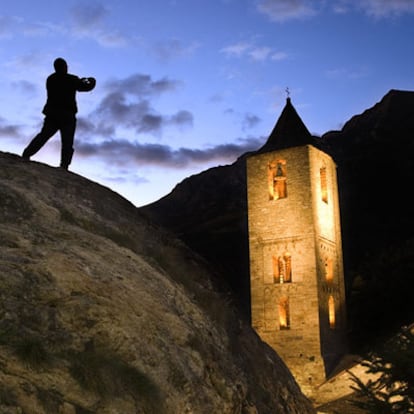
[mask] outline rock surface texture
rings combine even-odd
[[[0,414],[87,414],[172,413],[216,414],[315,413],[310,403],[303,395],[281,359],[263,343],[238,314],[230,299],[215,287],[214,269],[167,232],[150,223],[132,204],[110,190],[75,174],[34,162],[25,162],[15,155],[0,153]]]

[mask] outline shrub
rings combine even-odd
[[[32,337],[28,337],[15,341],[14,347],[16,354],[19,358],[28,368],[37,369],[47,366],[51,363],[52,358],[51,354],[47,351],[40,338]]]
[[[380,349],[370,354],[364,364],[367,369],[367,373],[377,374],[376,379],[365,383],[353,374],[353,379],[356,385],[352,388],[357,392],[357,397],[362,397],[362,401],[355,402],[356,405],[364,409],[369,413],[376,414],[394,414],[399,413],[403,414],[414,413],[414,325],[409,328],[405,328],[398,334],[390,340]]]

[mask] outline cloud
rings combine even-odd
[[[272,53],[270,57],[272,61],[281,61],[287,59],[288,57],[287,53],[283,52],[274,52],[276,53]]]
[[[236,57],[241,57],[252,47],[251,43],[241,42],[222,48],[220,51],[229,56]]]
[[[130,76],[122,79],[112,79],[102,86],[105,94],[97,108],[91,116],[94,122],[85,123],[81,126],[85,132],[92,132],[93,124],[97,125],[94,132],[102,136],[112,136],[118,128],[132,128],[135,132],[142,133],[160,133],[164,127],[171,126],[182,128],[191,127],[193,124],[193,114],[189,111],[184,109],[180,109],[170,115],[162,114],[154,108],[151,100],[163,94],[175,91],[181,83],[177,81],[165,77],[157,80],[153,80],[150,75],[142,74],[134,74]]]
[[[122,33],[117,30],[114,30],[108,27],[105,22],[110,13],[108,9],[99,2],[90,1],[92,2],[80,2],[74,5],[70,10],[70,17],[73,25],[71,30],[75,36],[82,38],[90,38],[98,42],[101,46],[108,47],[121,47],[128,44],[128,40]]]
[[[38,90],[38,86],[31,82],[26,80],[20,80],[12,83],[13,89],[18,90],[24,93],[24,94],[31,95],[35,94]]]
[[[238,122],[240,122],[242,130],[245,131],[249,129],[253,128],[262,121],[262,119],[256,115],[250,113],[246,113],[242,114],[238,112],[233,108],[227,108],[222,112],[226,115],[229,116],[233,116],[237,117]]]
[[[193,123],[193,117],[192,113],[186,110],[180,110],[175,114],[170,117],[169,122],[170,124],[180,126],[192,125]]]
[[[245,114],[242,125],[243,125],[243,130],[252,128],[262,121],[261,120],[258,116],[248,113],[246,114]]]
[[[77,27],[84,29],[88,29],[92,27],[96,27],[100,25],[108,14],[108,10],[101,4],[97,2],[91,2],[86,3],[84,2],[74,5],[71,10],[71,15],[74,22]]]
[[[14,31],[19,22],[19,19],[15,17],[0,15],[0,39],[7,39],[11,37],[12,37]]]
[[[168,62],[176,58],[188,56],[192,55],[201,45],[197,42],[193,42],[187,45],[183,44],[180,40],[176,39],[168,39],[170,40],[161,41],[154,43],[149,49],[151,54],[155,55],[156,58],[162,62]]]
[[[23,72],[27,77],[28,69],[33,74],[39,71],[44,64],[44,56],[40,54],[34,52],[30,52],[26,54],[20,54],[5,62],[3,64],[8,70],[9,73],[13,73],[14,75],[18,72]]]
[[[107,82],[103,87],[111,93],[116,93],[129,94],[141,98],[150,96],[159,95],[165,92],[176,90],[180,83],[179,81],[169,79],[165,77],[158,80],[152,80],[151,76],[146,74],[133,74],[126,78],[122,79],[113,79]]]
[[[273,21],[279,22],[283,22],[288,20],[308,18],[314,16],[317,12],[317,3],[321,3],[320,1],[300,0],[258,0],[256,4],[259,11],[267,16]]]
[[[399,16],[408,13],[414,13],[414,0],[360,0],[360,1],[357,7],[365,11],[365,13],[371,16],[378,18],[382,18],[392,16]],[[346,3],[353,4],[350,0],[346,0]]]
[[[335,13],[340,14],[344,14],[353,11],[361,11],[369,16],[377,18],[383,18],[399,16],[405,14],[414,13],[414,1],[412,0],[333,0],[328,1],[322,0],[257,0],[256,3],[257,10],[265,15],[271,20],[277,22],[284,22],[289,20],[310,18],[316,16],[323,10],[331,10]]]
[[[221,49],[221,52],[225,54],[226,56],[234,58],[242,58],[248,56],[251,60],[256,61],[265,61],[269,59],[274,60],[283,60],[287,58],[287,54],[283,52],[279,52],[269,47],[265,46],[257,46],[253,43],[249,42],[240,42],[227,46]]]
[[[116,175],[112,176],[108,175],[102,177],[103,180],[110,183],[136,185],[138,185],[151,182],[148,179],[142,176],[135,174],[133,174],[130,170],[126,169],[120,169],[122,170],[117,170]]]
[[[8,124],[4,119],[0,117],[0,137],[9,138],[19,138],[21,137],[20,126],[11,124]]]
[[[271,53],[271,49],[268,47],[256,47],[258,48],[253,48],[249,51],[249,55],[253,60],[258,61],[264,61],[268,58]]]
[[[325,73],[328,78],[335,79],[341,78],[344,79],[360,79],[365,77],[368,76],[368,71],[366,68],[360,67],[362,68],[336,68],[328,70]]]
[[[128,45],[130,42],[129,38],[120,31],[108,26],[106,21],[110,16],[110,10],[97,1],[89,2],[78,2],[69,9],[69,18],[62,16],[64,22],[42,21],[38,22],[25,19],[20,17],[0,15],[0,39],[7,39],[16,36],[23,35],[27,37],[52,36],[62,36],[72,38],[87,38],[92,40],[105,47],[122,47]]]
[[[221,161],[232,162],[243,153],[258,149],[263,143],[263,139],[253,138],[240,139],[238,143],[223,144],[204,149],[198,149],[184,148],[174,149],[168,145],[158,144],[142,144],[137,141],[133,142],[125,139],[112,139],[97,143],[93,143],[79,142],[76,147],[76,152],[79,156],[88,157],[96,156],[113,164],[124,166],[128,164],[133,164],[139,166],[145,166],[154,165],[172,169],[187,167],[193,164],[207,163],[214,161]]]

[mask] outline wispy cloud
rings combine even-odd
[[[87,3],[84,2],[80,3],[80,2],[73,6],[71,10],[71,15],[74,22],[76,26],[82,29],[88,29],[92,27],[99,27],[103,22],[105,18],[109,13],[108,9],[100,3],[92,1]]]
[[[225,47],[221,49],[221,52],[225,54],[228,57],[236,58],[240,58],[247,57],[254,61],[279,60],[283,60],[288,57],[287,53],[275,50],[275,49],[265,46],[257,46],[252,42],[238,42]]]
[[[252,48],[252,44],[250,43],[244,42],[240,42],[225,47],[221,49],[221,53],[222,52],[228,56],[235,57],[241,57],[246,54],[248,50]]]
[[[339,78],[344,79],[358,79],[366,77],[368,74],[368,70],[365,68],[347,68],[344,67],[340,68],[335,68],[327,70],[325,73],[328,78],[337,79]]]
[[[9,124],[7,121],[0,117],[0,137],[9,138],[20,138],[21,136],[20,129],[22,128],[18,125],[12,124]]]
[[[19,22],[19,19],[15,17],[0,15],[0,39],[7,39],[13,36],[15,29]]]
[[[360,8],[367,14],[374,17],[379,18],[391,17],[400,16],[400,15],[414,13],[414,0],[360,0],[359,5],[355,6]],[[346,4],[355,4],[349,0],[346,0]]]
[[[261,122],[261,118],[256,115],[250,113],[246,113],[243,120],[242,125],[243,130],[249,129],[254,127]]]
[[[183,42],[178,39],[169,39],[167,40],[159,41],[149,46],[148,45],[149,52],[153,55],[160,61],[165,63],[177,58],[181,58],[183,57],[190,56],[200,47],[199,43],[194,41],[187,44]]]
[[[68,18],[63,21],[34,21],[15,16],[0,16],[0,39],[6,39],[22,35],[26,37],[64,36],[90,39],[105,47],[123,47],[129,43],[129,38],[119,30],[112,27],[107,22],[111,16],[109,10],[99,2],[78,2],[69,9],[68,13]]]
[[[248,53],[251,58],[256,61],[265,61],[271,55],[272,51],[272,49],[268,47],[255,47],[257,48],[252,48]]]
[[[170,79],[166,77],[154,81],[151,76],[147,74],[134,74],[122,79],[113,79],[108,81],[104,87],[110,93],[118,93],[134,95],[139,98],[143,98],[145,97],[159,95],[165,92],[176,90],[181,84],[179,81]]]
[[[110,183],[134,185],[134,186],[150,182],[147,178],[139,175],[135,173],[128,169],[117,169],[113,176],[107,174],[101,177],[106,182]]]
[[[258,149],[263,143],[263,139],[253,138],[247,139],[240,139],[238,143],[223,144],[203,149],[182,148],[174,149],[168,145],[147,143],[143,145],[137,141],[133,142],[125,139],[112,139],[97,143],[93,143],[79,142],[76,147],[77,155],[85,157],[96,156],[113,164],[125,166],[129,164],[140,166],[147,166],[152,165],[170,168],[180,168],[187,167],[193,164],[224,161],[231,162],[244,153],[250,151]]]
[[[283,22],[288,20],[308,18],[317,14],[317,5],[322,1],[296,0],[257,0],[257,9],[262,13],[269,17],[272,21]]]
[[[38,86],[32,82],[30,82],[26,80],[20,80],[12,83],[13,89],[18,90],[22,92],[27,96],[30,96],[35,94],[38,90]]]
[[[7,40],[21,34],[27,37],[35,37],[42,36],[50,32],[50,28],[48,24],[42,23],[30,22],[26,21],[22,18],[16,16],[12,16],[0,15],[0,40],[4,39]]]
[[[83,38],[84,37],[90,38],[96,40],[101,45],[107,47],[116,47],[125,46],[128,42],[127,38],[118,30],[108,27],[106,20],[110,13],[108,9],[99,2],[92,1],[87,3],[83,2],[75,4],[70,10],[70,16],[72,24],[71,30],[75,36]]]
[[[291,20],[311,18],[318,15],[322,11],[330,11],[340,14],[345,14],[352,11],[359,11],[376,18],[383,18],[394,17],[414,13],[414,1],[412,0],[332,0],[328,1],[324,0],[257,0],[256,3],[257,10],[265,15],[271,20],[277,22],[283,22]]]

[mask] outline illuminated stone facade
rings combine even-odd
[[[249,232],[252,325],[264,341],[277,351],[292,372],[304,392],[310,397],[318,385],[324,382],[340,357],[346,352],[345,339],[346,316],[339,208],[336,174],[336,166],[330,156],[310,144],[291,147],[281,145],[281,149],[267,150],[266,145],[261,151],[247,158],[247,185]],[[280,127],[276,139],[282,139]]]

